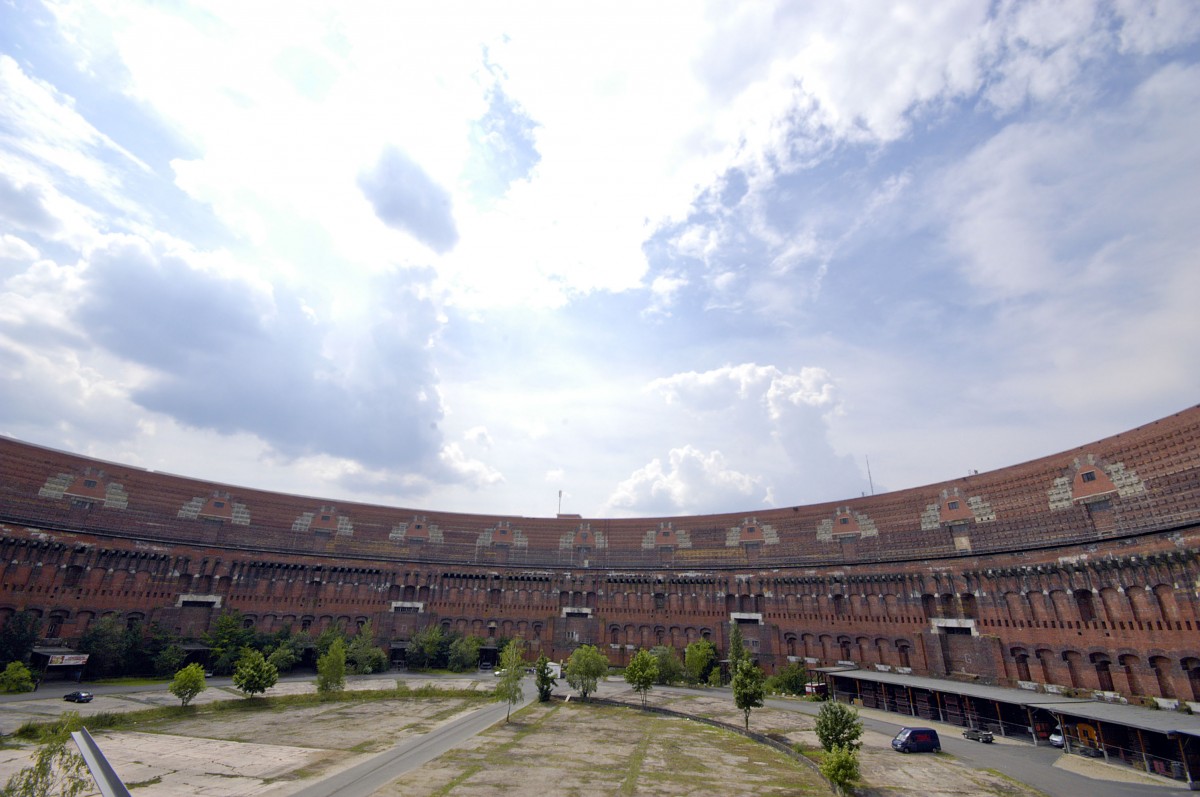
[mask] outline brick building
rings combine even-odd
[[[187,638],[198,638],[223,609],[238,609],[258,630],[309,629],[371,621],[382,642],[399,646],[427,624],[486,637],[524,637],[532,652],[564,659],[577,644],[599,644],[617,664],[639,648],[708,638],[724,651],[729,622],[737,622],[760,663],[772,671],[790,659],[820,666],[850,661],[867,668],[1007,685],[1040,684],[1156,700],[1200,701],[1200,406],[1131,431],[1037,461],[913,489],[837,502],[738,514],[632,519],[490,517],[337,502],[203,482],[89,459],[0,437],[0,620],[26,608],[40,615],[48,642],[69,645],[96,617],[113,612],[128,620],[157,621]]]

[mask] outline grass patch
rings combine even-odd
[[[110,685],[133,686],[153,685],[168,684],[172,682],[173,677],[144,677],[146,676],[134,677],[125,677],[100,679],[89,682],[96,685]]]

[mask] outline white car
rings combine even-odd
[[[1060,748],[1064,747],[1064,737],[1061,728],[1057,728],[1049,735],[1048,740],[1052,746]]]
[[[503,677],[507,671],[498,669],[493,671],[494,676],[499,677]]]

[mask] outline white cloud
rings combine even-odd
[[[16,235],[0,234],[0,260],[23,262],[31,262],[37,259],[39,255],[38,249]]]
[[[635,472],[627,479],[618,484],[608,500],[608,506],[615,510],[650,516],[727,511],[730,507],[756,503],[755,494],[759,489],[758,479],[730,468],[719,450],[705,453],[690,446],[670,450],[666,466],[657,458]]]

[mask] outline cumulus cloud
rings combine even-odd
[[[111,354],[145,367],[144,377],[129,393],[139,405],[195,427],[226,433],[251,432],[290,457],[323,452],[376,467],[416,469],[436,463],[442,446],[438,427],[442,411],[427,344],[438,325],[434,308],[400,282],[379,285],[379,299],[363,312],[370,320],[350,332],[316,323],[299,297],[281,288],[268,290],[255,283],[199,266],[188,257],[131,237],[114,237],[94,252],[81,272],[77,318],[80,329]],[[464,464],[452,455],[446,460],[451,471]]]
[[[657,456],[618,484],[608,498],[608,510],[638,514],[732,511],[747,505],[773,505],[777,500],[790,504],[859,494],[865,482],[851,458],[835,452],[829,440],[829,420],[840,411],[834,381],[826,370],[812,366],[788,373],[774,366],[745,363],[699,372],[685,372],[653,380],[646,391],[663,399],[664,409],[655,412],[656,424],[688,440],[671,448],[665,460]]]
[[[18,236],[6,234],[0,234],[0,260],[14,262],[31,262],[37,259],[39,255],[38,249]]]
[[[617,485],[609,500],[609,506],[615,510],[632,510],[639,514],[652,515],[665,515],[727,511],[731,508],[757,503],[755,493],[759,489],[760,479],[731,469],[720,451],[702,452],[689,445],[670,450],[667,464],[656,458]]]
[[[458,233],[452,211],[452,201],[448,192],[440,186],[409,156],[393,145],[384,148],[376,164],[359,176],[358,184],[364,195],[371,203],[378,218],[389,226],[408,233],[436,252],[445,253],[454,247],[458,240]]]

